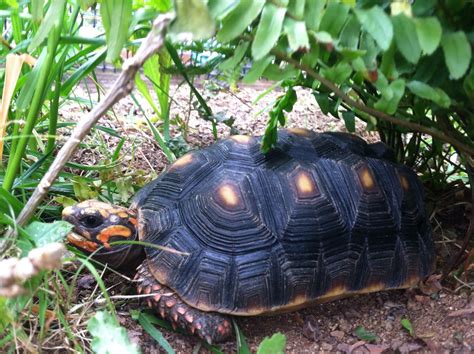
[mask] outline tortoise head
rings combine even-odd
[[[137,219],[134,211],[121,207],[94,200],[88,200],[66,208],[62,211],[62,218],[70,223],[74,226],[73,231],[67,236],[68,242],[86,253],[94,253],[93,258],[104,263],[108,263],[112,268],[119,269],[124,265],[128,268],[128,264],[133,266],[138,255],[142,255],[140,262],[143,258],[143,250],[141,246],[128,244],[116,245],[109,245],[113,242],[118,241],[133,241],[137,239]]]

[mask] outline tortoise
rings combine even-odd
[[[172,325],[196,334],[211,344],[228,340],[232,334],[230,318],[234,316],[251,316],[289,311],[350,295],[415,286],[433,271],[434,249],[429,221],[424,207],[422,186],[415,173],[407,167],[396,163],[392,151],[382,143],[368,144],[363,139],[347,133],[317,133],[303,128],[279,130],[276,145],[266,154],[261,151],[261,137],[236,135],[201,150],[190,152],[174,162],[167,170],[138,193],[129,209],[91,200],[64,209],[63,218],[74,225],[73,231],[68,237],[69,242],[87,253],[96,252],[95,257],[113,268],[136,272],[138,294],[149,294],[147,303]],[[111,246],[112,241],[137,239],[160,247],[124,244]]]

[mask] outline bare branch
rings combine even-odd
[[[103,100],[88,114],[81,120],[73,131],[71,136],[60,150],[48,171],[43,177],[39,184],[16,220],[17,225],[23,225],[30,219],[37,207],[48,191],[50,187],[73,153],[79,144],[101,117],[116,103],[132,91],[135,76],[138,70],[150,56],[158,52],[164,45],[167,26],[174,17],[170,14],[166,14],[158,16],[154,23],[152,29],[139,48],[136,54],[125,62],[123,66],[123,70]]]

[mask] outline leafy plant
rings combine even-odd
[[[219,23],[217,36],[222,48],[234,47],[234,53],[225,56],[221,68],[230,71],[246,63],[252,66],[243,81],[253,82],[259,78],[280,81],[290,93],[292,88],[300,85],[313,91],[316,99],[323,112],[344,119],[348,131],[354,131],[354,117],[365,121],[369,130],[377,130],[384,141],[393,147],[400,161],[421,167],[431,158],[446,160],[446,153],[454,154],[459,163],[454,169],[458,179],[466,170],[465,166],[473,166],[474,146],[474,107],[473,102],[474,72],[472,56],[472,40],[469,36],[471,29],[469,20],[460,14],[474,11],[473,2],[467,2],[457,5],[440,1],[417,2],[367,1],[289,0],[274,2],[247,2],[242,0],[231,2],[215,16]],[[286,123],[279,113],[282,102],[278,100],[272,110],[263,142],[263,149],[268,150],[275,143],[277,127]],[[448,179],[437,176],[435,185],[442,186]]]

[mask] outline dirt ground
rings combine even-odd
[[[287,314],[253,318],[238,318],[237,322],[253,351],[264,338],[280,331],[287,337],[287,352],[301,353],[328,352],[367,352],[371,353],[410,352],[461,352],[466,353],[474,351],[474,299],[472,274],[465,274],[460,278],[451,276],[441,283],[443,287],[439,292],[423,292],[419,290],[402,290],[382,292],[343,299]],[[115,113],[100,121],[102,125],[112,127],[123,136],[127,136],[119,173],[143,170],[148,177],[159,174],[167,164],[166,158],[147,133],[142,112],[128,97],[116,106]],[[265,84],[249,87],[243,87],[238,90],[211,91],[205,81],[200,88],[213,111],[235,119],[234,127],[242,134],[263,134],[266,122],[266,112],[281,92],[273,91],[256,102],[257,97],[270,86]],[[201,120],[190,101],[188,88],[174,83],[171,90],[173,99],[170,117],[189,121],[190,130],[186,139],[192,149],[210,145],[214,141],[210,124]],[[309,128],[318,131],[344,131],[344,121],[322,114],[310,92],[298,89],[298,101],[292,112],[288,114],[288,126]],[[466,228],[465,209],[456,209],[459,220],[453,223],[450,217],[440,221],[436,212],[431,213],[439,259],[436,274],[440,274],[442,268],[454,255],[462,241],[462,230]],[[130,310],[142,307],[136,300],[128,303],[118,305],[119,317],[133,341],[137,342],[144,353],[164,352],[155,341],[130,317]],[[160,329],[175,351],[181,353],[208,352],[196,338]],[[76,152],[75,159],[84,163],[101,163],[101,150],[92,148]],[[131,291],[132,286],[112,275],[105,278],[107,285],[114,287],[111,294],[116,295]],[[357,132],[367,140],[375,142],[378,134],[365,132],[365,123],[357,122]],[[356,333],[358,326],[376,335],[376,339],[370,342],[362,340]],[[76,107],[63,113],[65,120],[76,120],[84,108]],[[103,135],[102,139],[110,149],[117,145],[118,138]],[[236,352],[235,341],[219,346],[223,352]],[[220,137],[228,136],[231,130],[220,123],[218,131]],[[401,319],[408,319],[414,330],[411,334],[401,324]],[[154,116],[145,102],[138,100],[149,117]],[[81,290],[80,284],[77,301],[81,301],[81,291],[87,291],[87,285]],[[184,134],[173,125],[172,135]]]

